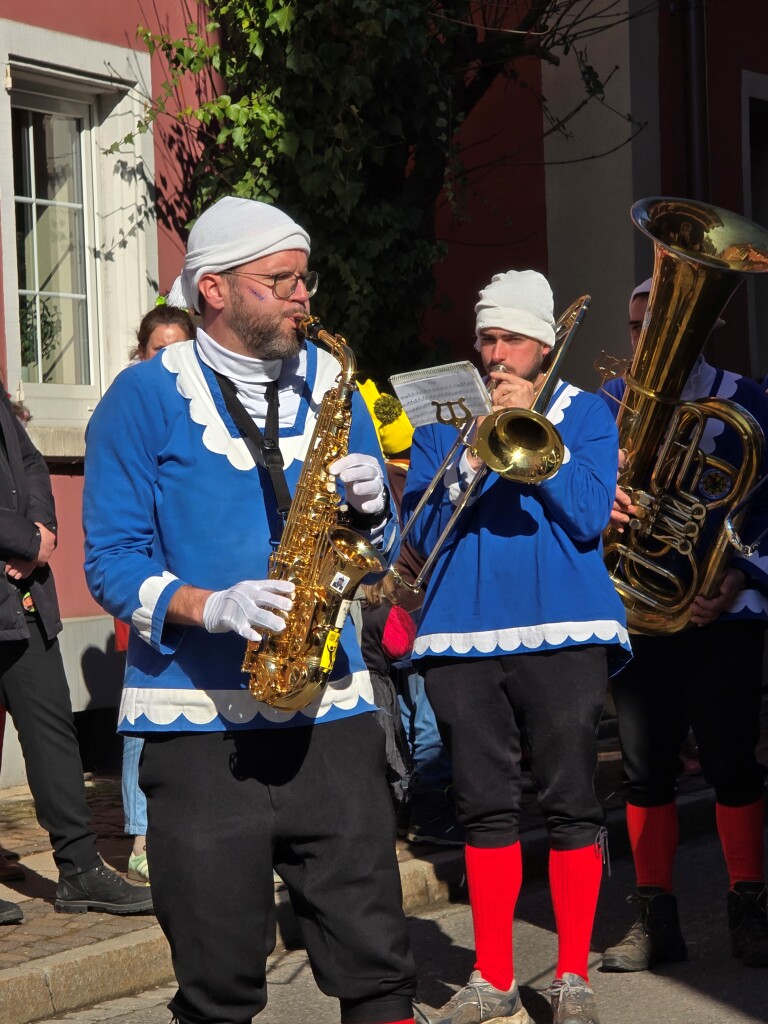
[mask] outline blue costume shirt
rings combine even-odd
[[[608,521],[615,492],[619,438],[612,418],[598,398],[560,381],[546,416],[560,432],[565,448],[564,462],[553,477],[537,485],[518,484],[490,471],[464,511],[434,565],[426,593],[413,656],[491,656],[549,650],[583,644],[609,644],[617,668],[629,651],[624,609],[605,568],[601,553],[601,534]],[[416,429],[402,509],[406,520],[456,438],[455,428],[436,424]],[[428,554],[450,516],[464,486],[461,471],[449,470],[420,516],[410,537],[423,554]]]
[[[279,541],[281,527],[269,476],[254,460],[228,413],[212,370],[200,359],[195,340],[168,346],[155,359],[127,368],[116,379],[96,409],[88,428],[85,471],[84,520],[86,535],[86,574],[93,597],[112,615],[132,624],[119,725],[120,732],[209,731],[304,725],[373,710],[373,694],[351,620],[345,623],[332,677],[323,695],[301,712],[282,712],[258,702],[251,695],[241,668],[246,641],[236,633],[210,634],[200,627],[185,627],[165,622],[171,596],[184,584],[217,591],[243,580],[268,578],[268,557]],[[281,404],[297,411],[280,419],[280,443],[289,490],[295,489],[325,391],[334,386],[340,365],[330,354],[309,344],[296,359],[283,361],[278,380],[279,396],[294,398]],[[359,394],[354,394],[349,451],[381,455],[373,423]],[[397,524],[392,517],[379,544],[388,557],[396,554]]]

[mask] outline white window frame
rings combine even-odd
[[[53,97],[44,93],[28,92],[13,87],[11,95],[12,109],[48,114],[57,114],[78,119],[82,124],[79,141],[83,218],[84,249],[86,254],[95,252],[94,220],[93,171],[91,164],[90,141],[92,129],[92,105],[61,97]],[[58,390],[66,386],[68,398],[76,397],[91,402],[99,398],[100,367],[99,336],[97,312],[97,267],[95,259],[86,255],[85,264],[85,293],[87,305],[87,347],[89,384],[75,385],[52,385]],[[44,398],[51,385],[26,380],[23,385],[28,398]],[[18,213],[19,203],[15,195],[15,208]],[[14,163],[18,155],[14,153]]]
[[[80,459],[84,451],[84,430],[91,412],[115,375],[125,366],[139,320],[155,300],[158,284],[157,229],[150,189],[155,176],[152,134],[136,135],[135,143],[109,155],[106,150],[136,129],[151,91],[150,57],[145,53],[0,19],[0,67],[5,87],[0,90],[0,238],[5,315],[8,392],[24,399],[34,416],[29,431],[42,453],[51,458]],[[88,260],[87,281],[91,371],[90,385],[65,385],[22,382],[11,121],[11,106],[28,107],[37,95],[44,110],[56,106],[87,109],[90,123],[82,128],[83,199],[86,210],[86,245],[93,258]]]

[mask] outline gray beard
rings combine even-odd
[[[301,338],[297,330],[287,329],[283,314],[273,313],[262,313],[248,308],[238,287],[231,290],[232,301],[227,321],[228,326],[239,338],[250,356],[263,360],[283,360],[295,357],[301,349]]]

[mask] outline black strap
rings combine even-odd
[[[248,413],[237,395],[234,385],[230,379],[213,370],[220,387],[227,409],[235,424],[241,432],[244,440],[255,461],[267,469],[273,486],[278,510],[284,521],[287,516],[291,503],[291,497],[283,470],[284,462],[278,445],[279,429],[279,410],[277,381],[271,381],[266,388],[267,410],[264,434]]]

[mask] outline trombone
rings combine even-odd
[[[468,441],[475,421],[463,427],[401,532],[401,543],[406,541],[415,523],[460,449],[466,447],[484,462],[464,492],[414,582],[405,581],[393,566],[390,570],[398,584],[413,592],[420,590],[453,527],[490,469],[506,479],[521,483],[539,483],[554,475],[562,463],[564,448],[560,435],[544,414],[557,385],[559,369],[588,309],[591,297],[584,294],[567,308],[555,324],[555,342],[546,376],[530,409],[503,409],[487,415],[478,429],[474,442]],[[491,372],[506,370],[502,364],[491,367]]]

